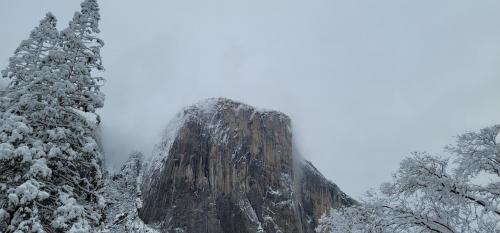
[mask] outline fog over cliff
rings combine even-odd
[[[208,97],[226,97],[264,108],[276,109],[289,115],[293,123],[295,141],[302,155],[312,161],[320,171],[354,197],[388,179],[402,158],[415,149],[441,152],[441,146],[453,142],[453,135],[500,122],[500,108],[496,108],[500,95],[500,26],[500,2],[496,1],[366,1],[224,1],[130,1],[106,0],[101,2],[102,38],[106,43],[102,53],[107,81],[105,88],[107,99],[102,113],[104,138],[110,166],[117,167],[133,150],[140,150],[148,155],[167,122],[183,107]],[[5,67],[8,58],[19,43],[49,10],[58,16],[60,29],[73,16],[70,12],[78,10],[80,2],[59,0],[41,1],[0,1],[0,19],[3,37],[0,41],[0,67]]]

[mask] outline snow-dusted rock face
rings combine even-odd
[[[138,214],[146,223],[158,226],[162,232],[174,232],[197,233],[203,232],[218,233],[252,233],[256,232],[283,233],[308,233],[313,232],[321,215],[332,207],[351,205],[355,202],[333,184],[327,180],[308,162],[294,155],[290,119],[285,114],[275,111],[260,110],[228,99],[219,98],[206,100],[183,110],[169,126],[161,143],[157,146],[152,159],[145,171],[142,183],[142,193],[143,205]]]

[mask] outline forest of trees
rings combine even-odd
[[[95,132],[99,122],[99,118],[95,111],[103,106],[104,96],[100,89],[103,83],[103,78],[95,76],[96,71],[103,70],[100,53],[103,42],[96,36],[99,32],[98,23],[100,19],[99,8],[96,0],[86,0],[81,3],[81,11],[75,13],[67,28],[61,31],[56,28],[56,19],[51,13],[47,14],[31,32],[28,39],[23,40],[10,59],[7,68],[2,71],[2,76],[10,80],[0,99],[0,232],[32,232],[36,233],[53,232],[96,232],[92,229],[101,224],[103,203],[99,190],[102,184],[101,161],[101,153],[95,138]]]
[[[409,233],[418,232],[441,233],[489,233],[500,232],[500,145],[497,138],[500,131],[500,124],[482,129],[478,132],[470,132],[458,136],[455,145],[444,147],[449,155],[445,157],[436,156],[423,152],[415,153],[402,161],[391,182],[381,185],[380,190],[368,192],[364,200],[357,205],[351,207],[333,210],[320,220],[320,226],[316,229],[318,233]]]

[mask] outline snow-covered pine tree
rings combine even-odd
[[[88,232],[101,223],[101,211],[104,206],[102,198],[99,194],[99,189],[102,184],[102,176],[100,168],[101,160],[101,155],[95,139],[95,132],[98,122],[93,122],[83,117],[103,106],[104,96],[100,89],[103,79],[92,74],[93,71],[103,69],[100,56],[100,49],[104,43],[96,36],[99,32],[98,25],[100,18],[97,0],[84,0],[81,5],[81,11],[75,13],[67,28],[60,33],[59,50],[49,54],[48,62],[58,80],[50,87],[55,87],[50,90],[51,96],[55,97],[49,113],[53,118],[46,122],[51,128],[47,135],[53,143],[52,148],[54,152],[49,161],[49,167],[54,166],[52,174],[53,180],[57,182],[57,206],[51,226],[60,231],[81,232]]]
[[[94,228],[100,225],[103,201],[97,190],[101,187],[100,153],[95,138],[96,123],[85,117],[90,113],[95,113],[95,109],[102,107],[104,98],[99,88],[103,79],[92,76],[92,71],[102,69],[99,51],[103,44],[95,35],[98,31],[99,9],[96,1],[86,0],[81,4],[82,10],[76,13],[68,28],[60,33],[53,48],[42,52],[37,61],[25,69],[11,69],[11,65],[4,74],[12,79],[5,96],[0,103],[2,121],[0,123],[0,158],[1,162],[0,193],[0,231],[11,232],[18,230],[22,232],[92,232]],[[19,64],[24,64],[14,59],[10,59]],[[43,37],[48,41],[54,37]]]
[[[30,33],[29,39],[22,41],[19,47],[14,51],[14,56],[10,58],[8,67],[2,71],[2,76],[11,79],[10,85],[13,86],[17,85],[21,82],[25,84],[30,82],[28,79],[33,77],[33,72],[39,69],[42,61],[42,58],[46,56],[51,49],[52,51],[57,44],[59,33],[56,27],[57,20],[51,13],[47,13],[45,17],[41,20],[39,25]]]
[[[61,71],[74,86],[75,90],[67,94],[63,104],[86,112],[94,112],[96,108],[101,108],[103,105],[104,97],[100,89],[103,79],[92,75],[92,70],[103,70],[100,54],[100,50],[104,44],[102,40],[97,37],[97,33],[99,33],[98,23],[100,19],[99,8],[98,4],[96,0],[85,0],[81,5],[81,12],[75,12],[74,16],[68,27],[61,32],[61,46],[64,56],[66,62],[59,67]]]
[[[3,76],[11,79],[10,84],[5,91],[5,95],[0,98],[0,232],[43,232],[43,209],[39,203],[49,198],[49,192],[45,186],[45,180],[50,178],[51,171],[47,166],[43,141],[36,139],[29,115],[45,105],[32,101],[37,99],[37,94],[29,92],[30,87],[40,74],[41,63],[45,56],[57,45],[58,33],[56,27],[56,19],[52,14],[48,13],[38,26],[30,33],[30,37],[22,42],[16,50],[7,68],[2,72]]]

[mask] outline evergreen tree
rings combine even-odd
[[[103,70],[100,54],[100,48],[104,45],[103,41],[97,38],[96,34],[100,32],[98,25],[100,18],[98,5],[96,0],[86,0],[81,5],[82,7],[81,12],[76,12],[68,28],[62,31],[60,45],[64,55],[65,63],[60,66],[61,71],[63,76],[75,86],[75,90],[71,93],[67,95],[64,104],[83,111],[90,112],[94,112],[96,108],[101,108],[103,105],[104,97],[100,89],[101,84],[104,80],[99,77],[92,76],[92,70]]]
[[[0,232],[44,232],[41,212],[45,212],[39,203],[47,199],[50,195],[45,189],[44,180],[50,178],[51,172],[47,165],[42,141],[35,138],[33,134],[34,132],[29,115],[44,107],[44,105],[33,101],[38,94],[28,91],[40,74],[42,61],[57,44],[58,40],[58,32],[56,28],[56,19],[52,14],[48,13],[38,26],[30,33],[30,37],[22,42],[16,50],[7,68],[2,71],[3,76],[11,79],[10,85],[6,88],[5,95],[0,100],[0,182]]]
[[[49,14],[31,34],[29,39],[23,42],[17,50],[8,67],[3,73],[5,77],[11,78],[11,83],[7,89],[7,93],[0,101],[0,232],[90,232],[101,223],[101,211],[104,203],[98,192],[101,185],[101,157],[95,138],[96,123],[88,119],[88,114],[103,106],[104,97],[99,88],[103,79],[92,75],[93,70],[103,70],[99,53],[103,43],[95,36],[98,32],[99,9],[96,0],[84,0],[81,11],[76,13],[68,28],[60,33],[55,29],[55,18]]]
[[[48,53],[50,51],[54,49],[58,41],[59,33],[56,27],[57,20],[51,13],[47,13],[45,17],[41,20],[39,25],[30,33],[29,39],[22,41],[19,47],[14,51],[14,56],[10,58],[8,67],[2,71],[2,76],[11,79],[11,87],[19,84],[20,83],[29,83],[31,77],[32,78],[33,73],[40,68],[42,60]]]

